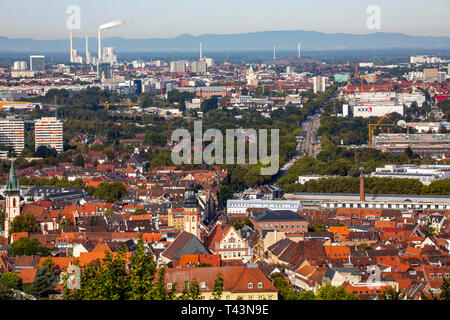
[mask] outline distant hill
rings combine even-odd
[[[177,37],[163,39],[159,38],[143,39],[126,39],[118,37],[103,38],[102,46],[114,46],[117,51],[128,52],[176,52],[197,51],[201,41],[205,52],[224,51],[272,51],[274,44],[278,50],[289,50],[296,51],[298,42],[302,42],[302,50],[340,50],[400,48],[405,49],[450,49],[450,37],[413,36],[397,33],[384,33],[380,32],[362,35],[338,33],[332,34],[310,31],[267,31],[263,32],[224,35],[210,34],[195,36],[185,34]],[[69,52],[69,39],[55,40],[11,39],[0,35],[0,52]],[[85,38],[74,38],[74,47],[81,53],[85,51]],[[97,38],[89,38],[89,48],[93,55],[97,49]]]

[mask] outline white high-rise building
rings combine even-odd
[[[24,120],[11,120],[7,119],[5,120],[0,120],[0,144],[9,147],[13,148],[14,152],[19,156],[24,148],[25,144],[24,133]]]
[[[313,77],[313,89],[315,94],[319,92],[324,92],[326,89],[326,77],[316,76],[317,77]]]
[[[49,148],[54,148],[58,152],[63,152],[63,126],[62,122],[55,117],[44,117],[35,122],[35,149],[41,146],[45,146]]]
[[[15,61],[13,65],[13,70],[22,71],[26,70],[28,66],[27,67],[27,62],[25,61]]]
[[[174,61],[170,62],[170,72],[173,73],[182,73],[186,71],[186,62],[184,61]]]

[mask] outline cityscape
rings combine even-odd
[[[62,26],[53,35],[50,21],[39,39],[31,29],[3,30],[0,34],[0,300],[223,300],[227,301],[324,300],[450,300],[450,30],[447,19],[440,26],[440,15],[423,35],[412,30],[383,28],[384,5],[362,8],[362,28],[353,30],[335,28],[334,34],[318,22],[316,31],[281,30],[284,25],[257,30],[218,29],[222,22],[196,35],[197,22],[182,26],[179,37],[153,31],[142,39],[139,13],[133,23],[124,15],[111,20],[108,14],[89,12],[87,27],[82,22],[88,6],[84,2],[60,5]],[[442,1],[439,10],[448,13],[449,4]],[[9,0],[0,6],[9,10]]]

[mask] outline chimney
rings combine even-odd
[[[360,168],[360,201],[363,202],[365,201],[365,189],[364,182],[365,184],[364,175],[364,168]]]

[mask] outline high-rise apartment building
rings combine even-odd
[[[170,72],[173,73],[182,73],[186,71],[186,63],[183,61],[174,61],[170,62]]]
[[[436,68],[429,69],[425,68],[424,71],[424,80],[427,82],[434,82],[438,80],[438,71],[440,71]]]
[[[45,146],[49,148],[54,148],[58,152],[63,152],[63,125],[61,121],[54,117],[44,117],[35,121],[35,149],[41,146]]]
[[[319,92],[324,92],[326,89],[326,77],[325,77],[318,76],[313,78],[313,86],[314,92],[315,94]]]
[[[30,57],[30,70],[33,71],[41,71],[41,72],[45,71],[45,56],[41,55],[33,55],[31,56]]]
[[[5,120],[0,120],[0,144],[8,147],[12,147],[17,156],[21,153],[24,148],[25,143],[24,134],[24,120],[17,120],[7,119]]]

